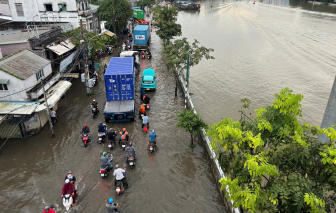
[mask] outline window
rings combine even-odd
[[[88,30],[92,30],[93,28],[93,24],[92,21],[89,25],[90,29]]]
[[[66,12],[67,10],[66,4],[60,4],[58,5],[60,10],[58,11],[62,11]]]
[[[0,84],[0,90],[8,90],[7,84]]]
[[[53,11],[52,4],[45,4],[45,7],[46,11]]]
[[[17,12],[17,16],[24,16],[23,7],[22,8],[22,3],[15,3],[16,11]]]
[[[44,78],[44,74],[43,69],[41,70],[36,73],[36,80],[39,81],[43,76]]]

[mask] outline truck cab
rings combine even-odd
[[[151,69],[145,69],[143,72],[141,79],[141,89],[145,89],[147,91],[155,91],[156,89],[156,78],[155,71]]]
[[[120,53],[120,57],[133,57],[134,61],[134,67],[136,68],[136,72],[135,70],[136,74],[137,74],[140,68],[140,59],[139,52],[137,51],[124,51]]]

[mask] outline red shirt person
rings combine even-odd
[[[56,213],[53,209],[48,206],[46,206],[43,212],[44,213]]]
[[[68,194],[72,194],[73,199],[73,203],[75,203],[74,200],[74,194],[75,188],[72,182],[69,181],[69,179],[66,179],[62,189],[62,199],[64,195]]]

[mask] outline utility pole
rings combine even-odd
[[[187,108],[187,94],[188,94],[187,90],[189,82],[189,66],[190,68],[189,63],[190,58],[188,53],[187,58],[187,63],[186,78],[186,84],[185,99],[185,108]]]
[[[56,137],[55,136],[53,132],[53,127],[50,115],[50,109],[48,105],[47,98],[47,97],[44,86],[43,79],[41,79],[41,84],[43,89],[44,95],[45,104],[47,109],[48,118],[51,131],[52,135],[52,138]]]
[[[115,22],[115,17],[114,4],[114,0],[112,0],[112,4],[113,14],[113,23],[115,36],[117,37],[116,27]]]
[[[81,35],[81,42],[80,40],[82,50],[83,50],[84,67],[85,74],[85,78],[86,90],[87,95],[91,95],[91,88],[89,86],[89,81],[88,83],[89,77],[89,75],[87,63],[87,58],[86,45],[83,34],[83,30],[82,19],[80,19]]]

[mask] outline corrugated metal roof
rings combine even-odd
[[[74,47],[75,49],[75,45],[68,39],[69,40],[64,41],[57,45],[51,46],[47,46],[47,48],[51,50],[57,54],[57,55],[61,55],[73,49]]]
[[[0,60],[0,70],[2,70],[10,74],[23,80],[36,73],[48,64],[50,63],[50,61],[26,49],[23,50],[18,52],[11,55]]]
[[[5,101],[0,101],[0,114],[5,114],[24,115],[29,115],[33,113],[38,105],[38,103],[36,102],[23,102]]]
[[[134,64],[133,66],[134,60],[133,62],[133,57],[112,57],[110,60],[110,61],[105,73],[105,76],[110,75],[117,75],[115,74],[122,75],[133,74],[134,68]]]
[[[49,107],[53,107],[61,98],[64,94],[71,86],[72,84],[68,81],[61,81],[49,89],[48,92],[49,93],[47,97],[48,105]],[[42,103],[36,108],[35,112],[38,112],[46,109],[45,103]]]

